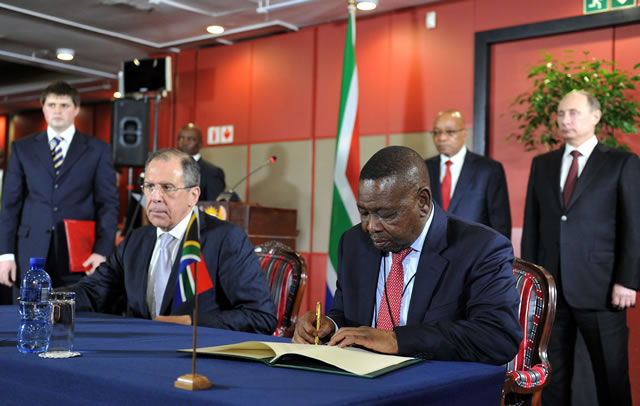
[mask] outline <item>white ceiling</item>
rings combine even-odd
[[[49,0],[0,0],[0,106],[6,108],[30,92],[39,92],[53,79],[62,79],[78,84],[83,82],[106,83],[116,79],[122,61],[145,57],[152,53],[175,52],[192,47],[233,46],[234,42],[296,30],[307,26],[347,19],[347,0]],[[379,7],[373,12],[358,11],[359,17],[435,2],[439,0],[379,0]],[[72,62],[57,61],[55,54],[56,48],[73,48],[76,56]],[[224,25],[226,32],[218,36],[207,33],[204,28],[213,24]],[[267,8],[271,11],[260,12],[260,8]]]

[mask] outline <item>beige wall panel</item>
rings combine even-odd
[[[397,145],[406,146],[413,149],[426,159],[437,154],[432,138],[429,132],[419,132],[417,133],[393,134],[390,135],[390,145]]]
[[[231,146],[219,146],[203,148],[200,151],[202,157],[206,160],[220,167],[224,170],[225,174],[226,188],[230,188],[244,176],[247,174],[247,157],[248,145],[233,145]],[[242,200],[246,201],[246,190],[244,182],[237,187],[236,191]]]
[[[316,139],[315,162],[316,162],[315,173],[315,183],[313,231],[313,252],[328,252],[333,186],[333,175],[335,160],[335,151],[336,139]]]
[[[312,140],[276,143],[255,144],[251,146],[250,153],[251,168],[255,168],[266,162],[271,155],[276,155],[278,159],[275,164],[269,166],[251,176],[250,180],[249,201],[253,203],[259,203],[264,206],[297,209],[297,227],[299,234],[296,242],[298,251],[310,252],[312,166]]]
[[[386,135],[377,135],[373,136],[360,136],[360,167],[362,168],[364,165],[371,157],[374,154],[379,150],[386,147]]]

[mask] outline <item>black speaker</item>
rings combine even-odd
[[[112,113],[111,133],[112,155],[114,164],[118,166],[139,167],[144,167],[147,158],[149,147],[149,106],[147,101],[140,100],[120,99],[113,102]]]

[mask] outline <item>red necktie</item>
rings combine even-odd
[[[448,210],[450,202],[451,188],[451,176],[450,167],[453,162],[449,160],[445,162],[446,168],[445,175],[442,181],[441,186],[442,207],[446,211]]]
[[[579,151],[575,150],[571,152],[573,158],[564,186],[563,193],[564,207],[566,208],[568,204],[576,183],[578,176],[578,156],[581,155]]]
[[[404,273],[402,263],[404,259],[413,249],[409,247],[397,253],[392,253],[392,266],[385,282],[385,288],[380,303],[376,328],[384,330],[393,330],[393,327],[399,325],[400,314],[404,283]]]

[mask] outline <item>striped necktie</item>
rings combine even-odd
[[[59,169],[63,162],[64,157],[63,154],[61,143],[61,139],[57,136],[53,138],[54,144],[51,153],[53,161],[54,167],[56,170],[56,176],[59,172]]]

